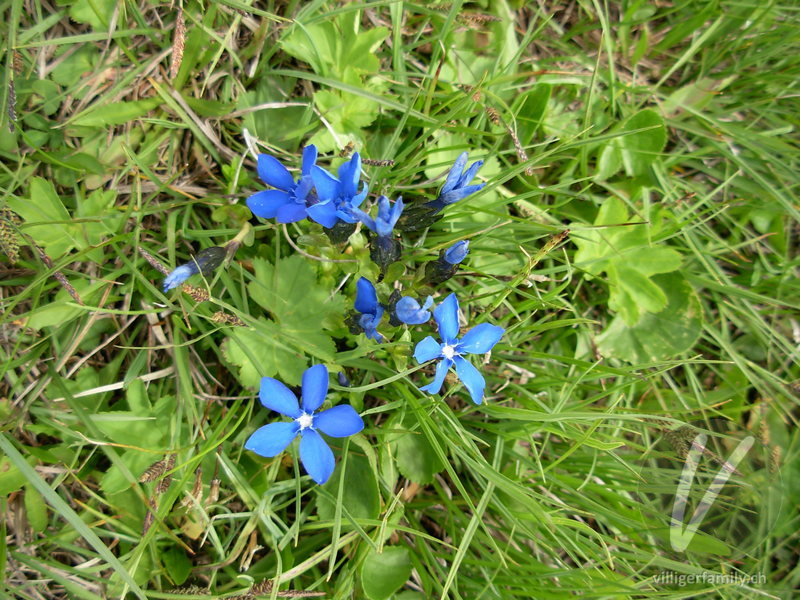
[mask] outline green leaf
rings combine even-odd
[[[421,433],[407,433],[399,436],[393,443],[394,450],[398,469],[403,476],[418,484],[426,484],[431,482],[436,474],[443,470],[444,466],[426,438]]]
[[[275,344],[290,345],[300,352],[307,353],[329,363],[335,362],[335,346],[330,336],[323,331],[340,322],[344,309],[344,298],[339,295],[331,297],[329,290],[318,285],[315,272],[306,259],[298,255],[280,260],[275,266],[263,259],[254,259],[255,278],[248,286],[250,297],[273,315],[275,322],[279,327],[274,330]]]
[[[73,87],[86,73],[91,71],[98,62],[98,57],[99,52],[96,46],[92,44],[84,44],[73,51],[74,45],[70,47],[70,52],[63,61],[59,62],[52,72],[51,77],[55,82],[67,88]]]
[[[616,131],[620,136],[612,139],[602,148],[598,160],[598,166],[595,179],[602,181],[617,173],[623,166],[627,175],[631,177],[641,177],[649,175],[651,166],[659,156],[666,143],[666,128],[662,117],[656,112],[650,109],[644,109],[628,118]]]
[[[342,504],[353,518],[360,519],[376,519],[380,512],[380,493],[373,469],[366,458],[357,454],[351,453],[347,458],[341,500]],[[324,520],[331,520],[335,518],[336,507],[330,499],[322,495],[318,495],[317,505],[319,517]],[[339,463],[330,480],[324,485],[324,489],[335,499],[338,495],[343,469]]]
[[[65,289],[60,289],[51,302],[32,311],[27,321],[27,326],[36,329],[55,326],[63,326],[81,315],[86,314],[86,310],[76,306],[74,300]],[[107,286],[107,282],[101,281],[90,282],[85,280],[72,281],[73,287],[85,304],[91,305],[97,298],[100,289]]]
[[[167,573],[176,586],[182,585],[188,578],[192,569],[192,563],[181,548],[173,545],[162,554],[162,560]]]
[[[52,183],[40,177],[34,177],[30,182],[29,198],[8,197],[8,206],[19,215],[27,223],[40,223],[34,226],[26,226],[22,229],[31,236],[38,244],[42,246],[51,257],[57,257],[63,254],[76,245],[76,240],[79,235],[79,227],[70,223],[71,218],[59,197]]]
[[[77,0],[71,5],[69,13],[71,18],[77,22],[89,24],[94,30],[107,31],[117,4],[117,0]]]
[[[386,600],[402,587],[411,575],[412,565],[408,550],[400,547],[384,547],[382,552],[371,549],[365,559],[361,569],[361,582],[365,595],[372,600]]]
[[[4,456],[0,458],[0,497],[4,497],[11,493],[15,492],[21,489],[27,480],[17,467],[7,458]]]
[[[123,124],[143,116],[160,105],[161,101],[156,98],[141,100],[110,103],[100,106],[93,105],[70,121],[70,125],[89,127],[104,127]]]
[[[517,131],[520,142],[524,146],[530,143],[535,133],[541,125],[545,117],[546,111],[551,95],[552,87],[547,84],[538,84],[531,90],[521,95],[519,101],[519,107],[516,113]]]
[[[260,318],[255,328],[236,328],[231,330],[228,338],[223,342],[222,349],[224,357],[230,362],[239,367],[238,377],[243,386],[250,388],[258,388],[262,377],[279,375],[284,382],[290,385],[300,384],[303,370],[308,366],[308,361],[301,352],[292,348],[283,341],[282,329],[276,323]]]
[[[29,482],[25,486],[24,501],[25,509],[28,522],[34,532],[40,533],[45,531],[48,523],[47,514],[47,507],[40,493]]]
[[[653,283],[666,293],[667,305],[663,310],[657,313],[647,313],[633,326],[627,325],[622,317],[616,317],[607,328],[597,339],[599,351],[605,356],[623,359],[633,363],[642,363],[668,359],[688,351],[694,346],[702,331],[702,321],[701,306],[696,294],[686,279],[678,273],[667,274],[653,277]]]
[[[618,312],[628,325],[636,324],[643,312],[660,312],[666,305],[667,301],[663,290],[649,279],[656,274],[671,272],[680,268],[682,255],[673,248],[664,246],[650,246],[649,238],[660,230],[661,219],[656,211],[652,211],[652,225],[649,229],[646,225],[627,225],[630,216],[624,203],[614,196],[605,201],[598,212],[593,228],[582,230],[574,239],[578,247],[575,257],[575,264],[593,276],[598,276],[603,272],[607,272],[610,289],[609,308]]]
[[[682,260],[681,254],[673,248],[661,246],[662,247],[637,248],[635,251],[635,266],[638,271],[646,275],[651,275],[667,273],[678,270],[680,268]]]
[[[657,313],[667,306],[667,297],[663,290],[653,283],[647,276],[643,274],[633,265],[617,264],[618,285],[628,294],[641,310],[648,312]]]
[[[384,41],[390,32],[387,28],[382,26],[369,29],[360,33],[349,32],[343,40],[340,65],[347,66],[366,73],[374,73],[380,71],[380,61],[375,51]]]

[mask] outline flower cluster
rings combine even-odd
[[[304,147],[299,177],[295,178],[285,166],[273,156],[262,154],[257,159],[258,176],[271,188],[253,193],[245,202],[255,216],[283,223],[292,223],[308,219],[320,225],[334,244],[344,243],[361,222],[368,238],[370,256],[380,269],[379,284],[383,279],[390,265],[400,260],[402,253],[400,234],[418,231],[436,222],[444,208],[482,189],[483,183],[471,184],[483,162],[479,160],[467,167],[468,154],[464,152],[457,159],[434,200],[406,203],[399,196],[394,202],[382,194],[377,200],[374,216],[362,206],[368,194],[368,185],[361,182],[361,157],[356,153],[339,167],[336,176],[317,165],[318,153],[314,145]],[[434,380],[420,387],[421,391],[438,395],[449,370],[453,368],[475,404],[482,404],[486,381],[466,355],[489,353],[505,333],[502,327],[483,322],[459,336],[459,303],[452,292],[435,306],[436,287],[453,277],[469,253],[469,240],[461,240],[442,250],[418,272],[404,295],[402,287],[397,280],[386,304],[380,303],[377,286],[364,276],[357,279],[353,309],[347,321],[353,334],[362,333],[373,342],[382,343],[387,339],[381,331],[384,314],[389,313],[389,327],[425,325],[433,317],[438,327],[439,339],[427,336],[416,344],[413,355],[419,364],[436,362]],[[245,442],[245,448],[261,456],[270,458],[279,455],[299,436],[299,460],[312,480],[319,484],[327,482],[335,468],[334,454],[323,436],[341,438],[358,434],[364,427],[364,422],[352,406],[342,404],[320,411],[328,392],[329,376],[326,366],[317,364],[303,372],[301,400],[281,382],[271,377],[262,377],[259,396],[262,405],[290,419],[270,423],[256,430]],[[193,274],[213,272],[236,247],[230,244],[224,248],[209,248],[174,270],[164,281],[165,291],[179,285]],[[337,374],[342,388],[350,385],[342,372]]]

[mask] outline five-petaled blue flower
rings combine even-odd
[[[503,335],[504,328],[486,323],[479,324],[466,333],[459,341],[458,301],[455,294],[451,294],[433,310],[442,342],[437,341],[430,335],[417,344],[414,355],[419,364],[436,359],[440,359],[436,369],[434,381],[419,389],[434,394],[439,392],[450,367],[454,365],[458,376],[469,392],[474,403],[481,404],[484,395],[485,381],[480,372],[466,359],[461,355],[466,354],[483,354],[490,351]]]
[[[398,221],[402,213],[404,206],[400,196],[394,204],[390,204],[389,199],[385,196],[380,196],[377,201],[378,205],[378,210],[377,217],[374,219],[362,210],[357,208],[353,210],[353,214],[359,220],[363,222],[365,226],[380,237],[390,237],[394,227]]]
[[[357,290],[355,302],[355,309],[362,314],[358,322],[359,325],[363,330],[367,337],[379,342],[383,342],[383,336],[377,332],[377,327],[383,316],[384,312],[384,308],[378,303],[376,290],[373,284],[362,276],[357,283]]]
[[[461,263],[467,255],[469,251],[468,249],[469,241],[463,240],[453,245],[444,252],[444,260],[451,265],[457,265]]]
[[[473,163],[468,169],[464,170],[468,159],[468,152],[463,152],[456,160],[447,177],[445,183],[439,193],[438,197],[433,201],[427,203],[427,206],[439,210],[462,199],[471,194],[480,190],[484,187],[484,183],[469,185],[470,181],[474,178],[477,172],[483,164],[484,160],[479,160]]]
[[[314,166],[311,170],[311,175],[316,191],[318,201],[307,209],[309,217],[326,228],[332,228],[339,220],[349,223],[354,223],[358,220],[354,215],[353,210],[358,208],[366,197],[368,192],[368,188],[365,182],[359,194],[357,189],[361,173],[361,161],[359,153],[355,153],[350,161],[343,163],[338,170],[338,179],[320,167]]]
[[[410,296],[404,296],[399,300],[395,306],[395,314],[398,320],[406,324],[419,325],[427,322],[430,318],[431,314],[429,310],[433,303],[433,296],[428,296],[422,307],[417,300]]]
[[[258,192],[249,197],[245,203],[256,216],[267,219],[277,217],[278,223],[289,223],[301,220],[308,216],[307,207],[316,201],[313,192],[314,183],[311,177],[311,171],[315,164],[317,156],[317,148],[313,145],[304,147],[300,179],[295,182],[290,172],[275,158],[264,153],[258,156],[257,168],[260,178],[269,185],[277,189]]]
[[[274,457],[281,453],[297,435],[301,435],[300,448],[300,459],[306,471],[317,484],[324,484],[333,472],[335,465],[333,452],[317,431],[336,438],[348,437],[361,431],[364,426],[363,420],[351,405],[339,405],[315,414],[324,401],[329,385],[327,368],[323,365],[314,365],[305,371],[302,378],[302,401],[300,405],[294,393],[278,380],[268,377],[262,378],[259,398],[264,406],[281,414],[292,418],[292,422],[274,422],[260,428],[252,434],[245,444],[245,448],[265,457]]]

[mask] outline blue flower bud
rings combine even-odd
[[[166,277],[163,283],[163,291],[166,292],[169,290],[179,286],[187,280],[191,275],[195,274],[199,271],[194,263],[187,263],[176,268]]]

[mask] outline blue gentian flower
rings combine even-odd
[[[468,152],[463,152],[456,160],[447,177],[445,183],[440,191],[438,196],[434,201],[427,203],[427,206],[439,210],[464,198],[467,196],[480,190],[484,187],[484,183],[469,185],[470,181],[474,178],[477,172],[483,164],[484,160],[479,160],[473,163],[468,169],[464,170],[468,159]]]
[[[394,227],[398,221],[402,213],[404,207],[402,199],[400,196],[393,205],[385,195],[378,198],[378,210],[377,217],[374,219],[362,210],[357,208],[352,211],[356,218],[364,223],[365,226],[380,237],[390,237]]]
[[[323,365],[314,365],[305,371],[302,378],[302,402],[298,404],[297,396],[281,382],[271,377],[262,377],[259,398],[264,406],[281,414],[292,418],[292,422],[274,422],[260,428],[252,434],[245,444],[245,448],[265,457],[274,457],[283,452],[299,433],[301,437],[299,450],[301,462],[306,471],[316,483],[323,484],[328,480],[335,467],[334,454],[318,431],[335,438],[348,437],[361,431],[364,427],[363,420],[351,405],[339,405],[315,414],[328,394],[328,369]]]
[[[359,194],[357,189],[361,173],[361,161],[359,153],[355,153],[350,161],[343,163],[338,170],[338,179],[320,167],[314,166],[311,170],[311,176],[316,190],[318,201],[308,208],[308,214],[313,220],[327,228],[333,227],[339,220],[354,224],[357,220],[352,211],[358,208],[366,197],[368,192],[368,186],[364,184]]]
[[[457,265],[461,263],[468,254],[469,241],[463,240],[453,245],[445,251],[443,259],[450,265]]]
[[[428,296],[422,308],[417,300],[409,296],[403,296],[397,303],[395,307],[395,314],[400,321],[406,324],[418,325],[427,322],[430,318],[431,314],[429,310],[433,303],[433,296]]]
[[[317,156],[317,148],[313,145],[304,147],[300,179],[295,182],[290,172],[275,158],[266,154],[259,154],[257,164],[257,170],[260,177],[265,183],[277,189],[258,192],[249,197],[246,202],[251,211],[257,216],[265,219],[276,218],[278,223],[289,223],[301,220],[308,216],[307,207],[317,201],[312,192],[314,186],[311,176],[311,171],[315,164]]]
[[[459,341],[458,301],[455,294],[451,294],[434,310],[434,317],[437,323],[441,342],[429,336],[418,343],[413,356],[420,364],[435,359],[439,360],[433,382],[419,389],[434,394],[439,392],[450,367],[455,366],[457,375],[467,388],[474,403],[481,404],[484,395],[485,381],[480,373],[462,354],[483,354],[490,351],[504,334],[504,328],[486,323],[479,324],[466,333]]]
[[[357,283],[357,290],[355,302],[355,309],[362,314],[358,322],[359,325],[363,330],[367,337],[379,342],[383,341],[382,335],[377,332],[377,327],[383,317],[384,309],[378,302],[376,289],[370,281],[362,276]]]

